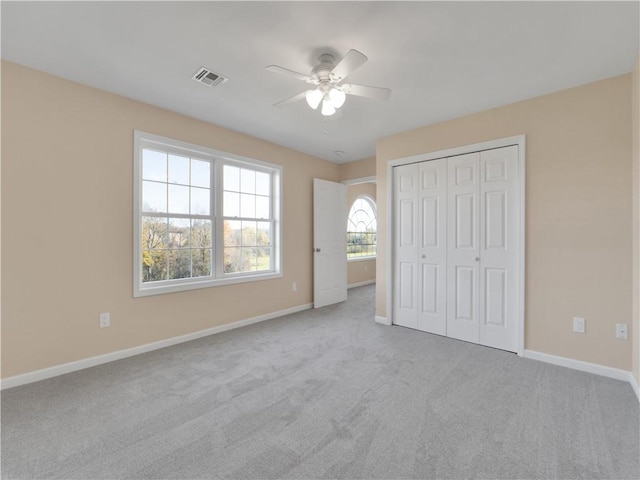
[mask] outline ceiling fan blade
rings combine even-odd
[[[387,100],[390,96],[391,90],[387,88],[367,86],[354,84],[343,84],[339,87],[347,94],[353,95],[379,100]]]
[[[341,81],[345,78],[352,72],[368,60],[368,57],[356,50],[351,49],[347,53],[333,69],[331,72],[335,81],[337,82]]]
[[[277,73],[298,79],[309,83],[313,83],[308,75],[305,75],[283,67],[275,65],[268,65],[265,69],[275,73]]]
[[[310,90],[307,90],[291,97],[276,103],[272,106],[282,106],[303,99]]]

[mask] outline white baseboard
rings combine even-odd
[[[637,397],[639,402],[640,402],[640,388],[638,384],[637,380],[633,374],[634,373],[630,373],[630,379],[629,381]]]
[[[391,325],[391,322],[385,317],[376,315],[375,318],[375,322],[381,324],[389,326]]]
[[[558,356],[525,349],[524,353],[524,357],[573,369],[625,381],[630,381],[629,376],[631,372],[624,370],[614,368],[586,362]]]
[[[375,279],[370,279],[372,280],[368,280],[360,282],[349,284],[348,284],[347,288],[349,289],[367,285],[373,284],[376,282]]]
[[[46,379],[84,369],[144,353],[182,343],[264,321],[310,309],[313,305],[309,303],[270,313],[191,333],[139,346],[113,352],[34,371],[0,380],[0,389],[2,390]]]
[[[553,355],[525,349],[523,357],[569,368],[628,382],[629,382],[640,403],[640,390],[637,382],[632,372],[610,367]]]

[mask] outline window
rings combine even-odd
[[[372,200],[367,197],[363,196],[357,198],[354,202],[349,213],[347,225],[347,259],[370,258],[376,256],[376,233],[377,227],[376,222],[375,205]]]
[[[281,167],[141,132],[135,132],[134,163],[134,250],[135,254],[134,277],[134,296],[150,295],[231,283],[280,277],[280,209],[279,200]]]

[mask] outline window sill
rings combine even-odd
[[[238,284],[280,278],[284,277],[281,272],[270,272],[262,274],[240,275],[232,277],[214,279],[210,279],[199,281],[196,280],[183,283],[178,283],[167,285],[146,285],[142,287],[138,286],[134,291],[133,298],[158,295],[219,286]]]
[[[347,261],[348,263],[355,262],[372,260],[376,260],[376,256],[362,256],[364,257],[348,258]]]

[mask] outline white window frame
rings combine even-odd
[[[376,254],[372,255],[353,257],[349,257],[347,254],[347,262],[356,262],[363,261],[372,260],[376,259],[377,255],[377,222],[378,218],[377,211],[377,205],[375,200],[370,196],[365,194],[361,194],[356,197],[350,206],[348,213],[347,222],[349,222],[351,210],[353,206],[358,199],[363,199],[369,202],[375,216],[376,224]]]
[[[279,278],[283,277],[282,264],[282,166],[172,139],[140,131],[134,129],[133,209],[133,297],[139,297],[233,284]],[[141,153],[144,148],[148,148],[192,156],[211,161],[211,216],[213,232],[212,237],[212,275],[204,277],[186,278],[142,283],[142,251],[141,238],[142,202],[142,158]],[[253,272],[224,273],[223,262],[224,220],[222,208],[223,204],[223,180],[222,171],[225,164],[271,173],[271,217],[272,227],[271,250],[272,267],[269,271]]]

